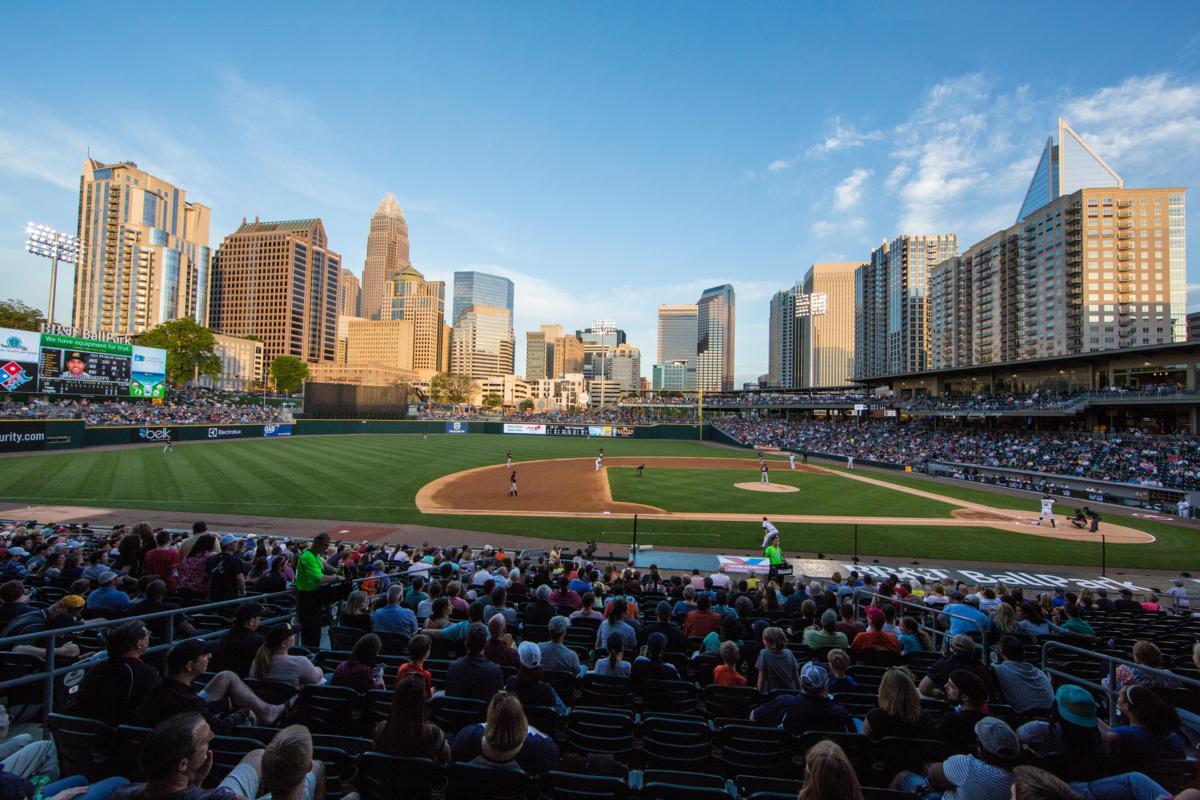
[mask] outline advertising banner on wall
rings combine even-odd
[[[632,426],[618,426],[613,429],[615,437],[627,438],[631,438],[635,436],[635,428]]]
[[[585,425],[545,425],[547,435],[560,436],[570,436],[587,437],[589,434],[589,426]]]
[[[727,572],[736,573],[768,574],[770,568],[769,558],[764,557],[748,557],[725,555],[718,555],[719,567]]]
[[[284,437],[292,435],[292,425],[288,424],[268,424],[263,426],[262,433],[263,437]]]
[[[445,433],[450,434],[465,434],[469,432],[469,423],[464,421],[446,421]]]
[[[155,442],[178,441],[179,437],[177,428],[166,426],[145,426],[147,427],[129,428],[130,441],[134,443]]]
[[[45,449],[46,439],[46,423],[42,421],[0,421],[0,452],[7,452],[41,450]]]
[[[545,435],[549,426],[538,424],[504,423],[503,428],[503,433],[508,434]]]
[[[613,428],[610,426],[588,426],[588,435],[592,437],[609,437],[613,436]]]

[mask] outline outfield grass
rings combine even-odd
[[[562,541],[580,541],[591,537],[619,552],[630,541],[631,521],[438,515],[420,515],[413,502],[419,488],[440,475],[501,462],[510,448],[516,461],[577,456],[591,458],[602,445],[609,456],[666,456],[752,458],[753,453],[672,440],[585,439],[488,435],[358,435],[180,444],[168,455],[155,446],[101,451],[82,451],[0,458],[0,499],[33,504],[57,504],[415,524],[517,534]],[[1027,564],[1099,565],[1097,544],[1058,541],[991,529],[860,526],[858,536],[860,554],[906,560],[940,558]],[[642,521],[638,542],[665,548],[685,546],[715,547],[743,553],[756,551],[762,535],[758,523]],[[1108,563],[1115,566],[1178,570],[1195,567],[1197,533],[1176,526],[1137,519],[1122,521],[1160,537],[1154,545],[1108,546]],[[879,489],[867,501],[859,486],[839,485],[833,477],[806,475],[797,480],[818,479],[823,489],[799,493],[807,508],[817,502],[863,514],[882,513],[915,516],[911,502],[934,502]],[[853,525],[810,524],[784,526],[788,550],[846,554],[853,551]],[[1002,508],[1036,508],[1036,502],[911,477],[871,472],[872,476]],[[757,514],[774,496],[739,492],[738,500]],[[689,501],[692,508],[710,507],[707,487]],[[621,483],[627,470],[615,469]]]
[[[616,501],[646,504],[674,512],[773,514],[804,514],[838,516],[875,516],[947,518],[956,507],[949,504],[827,474],[771,470],[771,483],[794,486],[801,490],[794,493],[760,493],[737,488],[735,484],[741,482],[758,482],[759,473],[742,470],[722,470],[650,467],[639,480],[634,468],[607,468],[612,497]]]

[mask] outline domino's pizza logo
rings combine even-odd
[[[32,377],[27,374],[22,366],[14,361],[9,361],[0,368],[0,387],[10,393],[32,380]],[[16,337],[10,337],[7,342],[11,346]],[[20,341],[17,339],[15,344],[19,345]]]

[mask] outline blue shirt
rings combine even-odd
[[[396,633],[411,637],[418,631],[418,625],[416,617],[412,610],[396,605],[389,604],[375,611],[372,616],[372,630],[377,633]]]
[[[951,618],[949,632],[951,636],[962,634],[970,634],[990,631],[990,618],[980,610],[966,603],[951,603],[943,607],[941,611],[968,619]],[[975,624],[968,620],[973,620],[980,625]]]
[[[123,612],[128,609],[132,602],[128,595],[112,586],[105,585],[94,590],[87,595],[86,607],[90,609]]]

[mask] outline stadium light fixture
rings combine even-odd
[[[47,323],[54,324],[58,264],[60,261],[72,264],[78,263],[79,240],[77,236],[60,232],[50,227],[32,222],[28,222],[26,228],[26,248],[29,253],[50,259],[51,263],[51,273],[49,299],[47,310]]]

